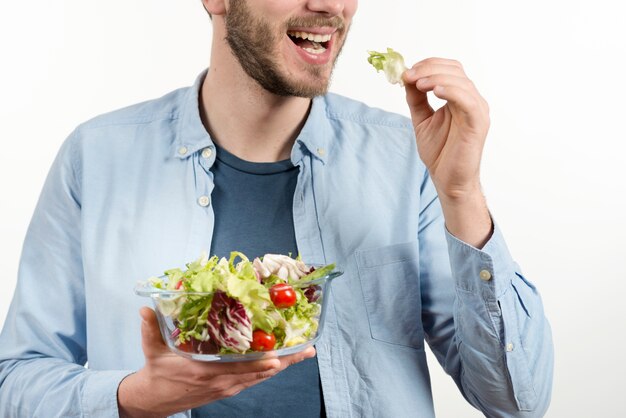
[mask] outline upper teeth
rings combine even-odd
[[[309,33],[297,31],[290,31],[289,30],[288,35],[298,38],[307,39],[311,41],[318,42],[326,42],[330,40],[332,36],[332,34],[324,34],[326,35]]]

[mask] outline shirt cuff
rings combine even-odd
[[[460,240],[454,236],[446,229],[446,233],[451,269],[457,288],[469,292],[481,295],[486,299],[499,299],[506,291],[516,270],[516,265],[510,254],[498,225],[494,222],[493,234],[482,249],[478,249]]]
[[[118,387],[120,383],[126,376],[130,375],[134,371],[108,371],[88,370],[87,377],[84,388],[82,403],[82,410],[85,417],[104,417],[119,418],[117,395]]]

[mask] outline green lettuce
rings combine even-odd
[[[336,268],[334,263],[322,267],[315,270],[311,273],[300,278],[296,282],[300,281],[303,282],[309,282],[326,276],[332,272]]]
[[[165,271],[164,278],[151,278],[151,282],[156,288],[173,291],[163,297],[157,302],[162,313],[174,321],[177,329],[175,335],[181,345],[192,340],[196,344],[203,344],[209,340],[219,344],[219,353],[244,352],[249,349],[249,335],[256,328],[276,335],[277,348],[291,346],[305,342],[317,332],[321,304],[315,300],[308,301],[305,290],[298,287],[296,283],[309,281],[324,277],[334,270],[335,264],[324,266],[296,280],[290,277],[287,281],[293,284],[297,297],[296,305],[286,309],[279,309],[275,307],[270,296],[269,288],[273,285],[286,282],[273,273],[261,281],[253,263],[241,252],[232,252],[229,258],[208,257],[204,253],[196,260],[186,265],[186,270],[176,268]]]
[[[399,53],[390,48],[387,48],[387,52],[368,51],[369,54],[368,61],[377,71],[377,72],[384,71],[388,81],[393,84],[405,85],[402,79],[402,74],[408,69],[405,64],[403,56]]]

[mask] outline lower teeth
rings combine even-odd
[[[321,44],[317,42],[311,41],[313,48],[306,48],[308,47],[302,48],[306,51],[310,53],[316,54],[320,54],[324,52],[326,49]]]
[[[321,54],[327,49],[323,48],[319,49],[307,48],[302,48],[306,51],[313,54]]]

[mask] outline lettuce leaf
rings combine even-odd
[[[390,48],[387,48],[387,52],[368,51],[369,54],[368,61],[377,71],[377,72],[384,71],[388,81],[393,84],[399,84],[403,86],[402,75],[408,68],[406,67],[403,56],[399,53]]]
[[[297,282],[307,282],[315,280],[324,277],[332,272],[335,268],[335,264],[334,263],[322,267],[313,271],[313,272],[300,278]]]

